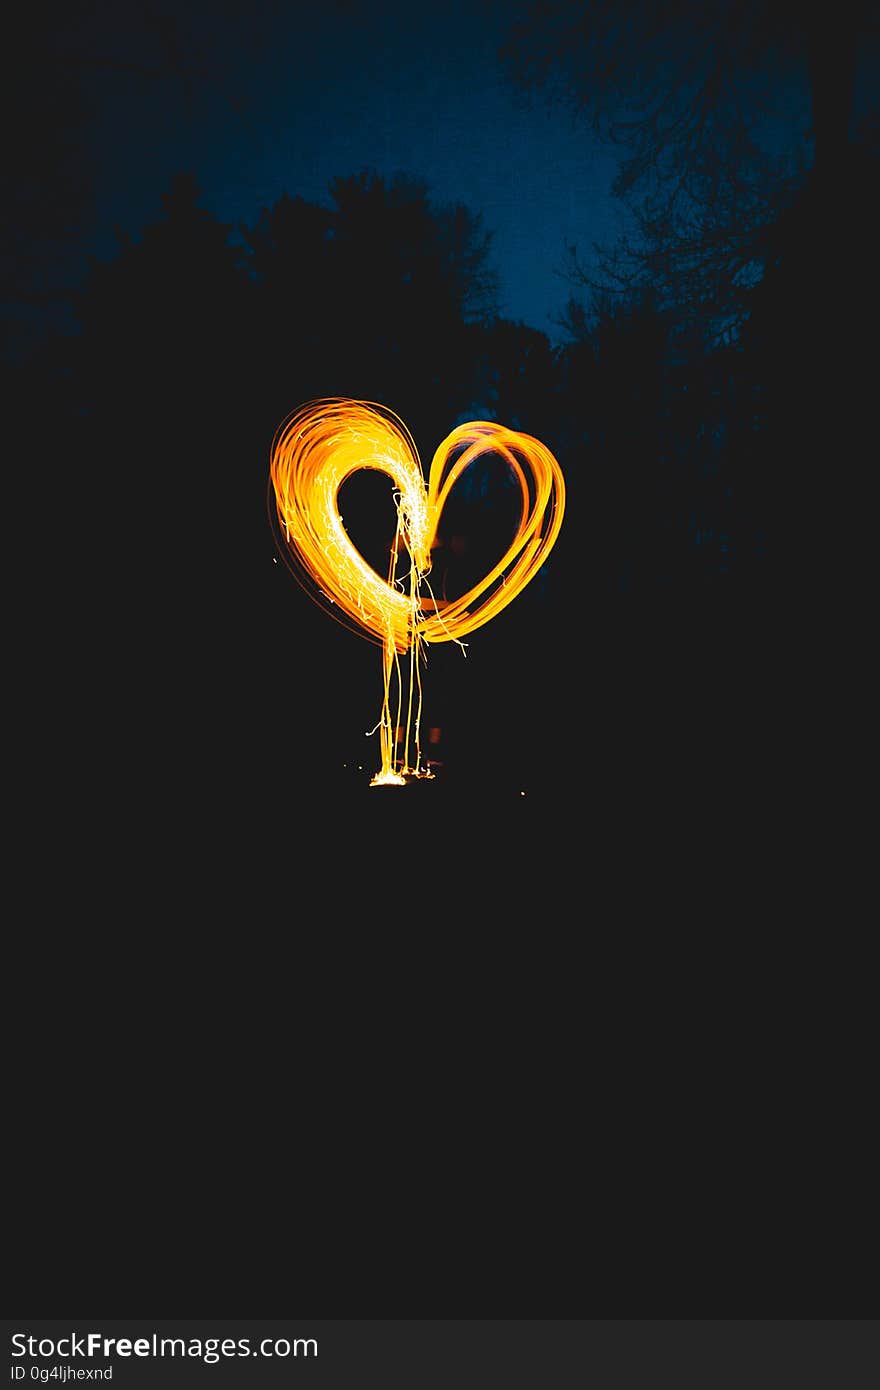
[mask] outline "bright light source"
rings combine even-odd
[[[272,445],[270,471],[270,515],[279,550],[306,591],[338,621],[383,647],[383,701],[380,719],[381,767],[371,784],[401,784],[410,778],[432,776],[420,752],[421,676],[425,644],[461,640],[505,608],[541,568],[557,537],[564,512],[565,488],[560,466],[550,451],[536,439],[493,422],[479,421],[458,425],[435,451],[426,486],[415,443],[402,421],[386,407],[370,402],[334,397],[311,401],[298,408],[280,425]],[[453,487],[467,467],[485,454],[499,455],[507,463],[520,490],[520,520],[511,544],[485,578],[454,601],[437,600],[430,588],[431,552],[443,508]],[[387,578],[382,579],[351,542],[337,505],[342,482],[362,467],[386,473],[393,483],[398,528],[390,550]],[[398,576],[398,564],[402,551],[409,557],[409,571]]]

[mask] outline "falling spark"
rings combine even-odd
[[[269,482],[270,518],[279,552],[308,594],[340,623],[381,646],[383,655],[383,703],[378,725],[382,765],[370,785],[404,784],[408,779],[433,775],[422,762],[419,742],[424,644],[458,642],[501,612],[541,568],[560,531],[565,501],[564,479],[558,461],[539,440],[494,422],[476,421],[458,425],[437,448],[425,483],[416,445],[403,422],[388,408],[372,402],[330,397],[307,402],[289,415],[278,429],[272,444]],[[510,468],[519,491],[520,520],[508,549],[483,579],[451,602],[435,596],[430,587],[431,554],[443,508],[455,484],[470,465],[486,454],[500,456]],[[397,522],[385,579],[364,559],[347,533],[338,506],[341,485],[360,468],[384,472],[393,483]],[[408,557],[409,570],[398,571],[402,553]]]

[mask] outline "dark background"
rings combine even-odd
[[[63,1312],[75,1289],[140,1313],[146,1269],[163,1312],[267,1314],[297,1298],[312,1316],[523,1316],[860,1313],[866,1295],[852,1262],[866,1218],[856,1177],[866,1159],[861,1063],[876,1040],[865,1004],[864,791],[870,684],[877,222],[876,9],[866,4],[567,5],[422,9],[229,3],[28,7],[5,54],[4,308],[15,843],[22,884],[10,962],[23,1231],[17,1287]],[[439,730],[437,779],[398,792],[370,788],[381,694],[380,651],[330,621],[278,561],[266,511],[270,440],[288,411],[324,394],[377,400],[407,422],[425,464],[456,422],[492,418],[538,436],[560,459],[569,493],[561,537],[538,579],[468,645],[429,652],[424,721]],[[503,480],[462,488],[449,517],[451,584],[505,545]],[[346,514],[367,551],[391,514],[364,492]]]

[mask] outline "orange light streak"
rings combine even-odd
[[[564,512],[565,488],[560,465],[539,440],[494,422],[476,421],[457,426],[435,450],[426,486],[416,445],[403,422],[386,407],[367,401],[330,397],[307,402],[289,415],[276,432],[271,451],[269,487],[270,517],[279,551],[308,594],[342,624],[383,647],[383,699],[380,723],[381,769],[372,780],[372,786],[432,775],[421,762],[419,731],[421,715],[421,666],[426,660],[424,644],[461,640],[502,611],[540,570],[558,536]],[[455,484],[470,465],[487,453],[500,456],[510,468],[519,490],[520,518],[513,538],[505,553],[482,580],[452,602],[436,598],[430,589],[431,554],[443,508]],[[398,523],[385,579],[365,560],[348,535],[338,505],[340,487],[351,474],[363,467],[384,472],[392,481]],[[404,551],[410,562],[407,572],[398,575],[398,562]]]

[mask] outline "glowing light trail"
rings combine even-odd
[[[338,621],[383,647],[383,702],[380,722],[381,770],[371,781],[375,785],[431,775],[421,762],[419,738],[423,644],[458,641],[490,620],[517,596],[545,562],[561,528],[565,498],[564,478],[557,460],[539,440],[494,422],[476,421],[457,426],[435,451],[426,486],[415,443],[402,421],[388,408],[371,402],[332,397],[307,402],[289,415],[279,428],[272,445],[269,483],[270,518],[280,553],[305,590]],[[437,599],[430,589],[431,554],[443,508],[455,484],[470,465],[488,453],[504,459],[519,489],[520,517],[511,544],[485,577],[452,601]],[[386,473],[394,485],[397,524],[386,578],[381,577],[350,540],[338,508],[339,488],[354,472],[366,468]],[[408,572],[397,574],[401,552],[409,558]]]

